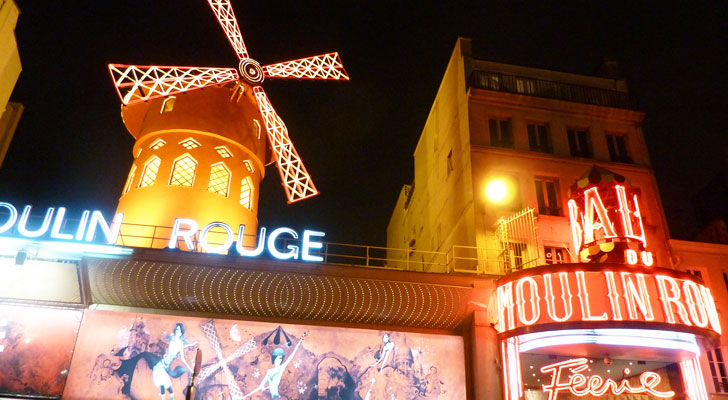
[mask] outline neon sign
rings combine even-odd
[[[323,261],[323,257],[312,255],[310,250],[317,250],[323,248],[323,243],[314,240],[313,237],[322,237],[326,234],[317,231],[305,230],[302,236],[302,243],[301,247],[291,244],[286,245],[285,251],[279,250],[275,245],[278,238],[284,234],[295,240],[300,238],[295,230],[283,227],[273,230],[266,241],[266,227],[261,227],[256,248],[251,250],[246,249],[243,245],[245,225],[240,225],[236,241],[232,229],[228,224],[220,222],[213,222],[207,225],[200,231],[197,222],[191,219],[177,218],[174,223],[168,246],[171,250],[177,248],[178,241],[182,239],[188,250],[195,250],[193,238],[198,237],[198,241],[203,250],[208,253],[221,254],[230,250],[234,241],[236,251],[241,255],[247,257],[255,257],[260,255],[266,246],[271,256],[282,260],[299,259],[299,249],[301,260],[306,261],[319,262]],[[208,243],[207,236],[213,228],[219,228],[225,231],[225,243],[216,247]]]
[[[581,373],[588,368],[588,360],[584,358],[578,358],[555,363],[542,367],[540,372],[552,374],[550,384],[543,385],[543,390],[549,393],[548,400],[556,400],[560,392],[568,392],[576,396],[584,396],[588,395],[600,397],[608,393],[615,395],[620,395],[624,393],[635,394],[644,394],[662,398],[670,398],[675,395],[674,391],[661,391],[656,388],[661,382],[660,375],[652,371],[643,372],[639,377],[639,386],[632,386],[627,379],[623,379],[618,383],[614,380],[596,375],[587,376]],[[567,369],[570,373],[565,381],[562,377]],[[629,375],[629,369],[625,369],[624,373]]]
[[[604,269],[577,263],[579,270],[553,272],[553,266],[529,269],[529,275],[518,279],[499,284],[495,292],[498,321],[495,327],[498,332],[506,332],[517,328],[542,324],[584,321],[633,321],[669,323],[712,330],[721,333],[720,322],[711,292],[707,287],[697,282],[688,274],[660,268],[642,270],[631,268]]]
[[[624,262],[634,265],[639,264],[651,266],[655,263],[652,253],[645,250],[646,240],[642,216],[636,191],[622,184],[618,184],[613,181],[609,182],[600,181],[595,183],[590,183],[584,187],[573,187],[571,198],[568,202],[568,206],[574,246],[581,260],[593,262]]]
[[[266,237],[266,228],[261,227],[257,246],[253,249],[244,248],[243,244],[245,225],[240,225],[236,241],[232,227],[222,222],[213,222],[200,229],[198,223],[191,219],[177,218],[174,223],[167,248],[176,249],[180,240],[184,243],[188,250],[195,250],[195,240],[206,253],[220,254],[228,252],[234,244],[238,254],[245,257],[256,257],[261,255],[265,249],[275,258],[283,260],[300,260],[320,263],[324,258],[311,253],[323,248],[323,243],[315,239],[326,236],[323,232],[304,230],[301,237],[295,230],[283,227],[275,229]],[[27,205],[20,211],[10,203],[0,201],[0,211],[8,217],[0,217],[0,235],[15,229],[20,236],[30,239],[36,239],[46,235],[53,239],[78,242],[94,242],[98,230],[102,233],[104,242],[108,244],[116,244],[123,221],[123,213],[116,213],[110,225],[99,210],[83,210],[76,225],[69,229],[70,221],[66,216],[66,207],[47,208],[39,227],[31,227],[29,221],[33,206]],[[211,244],[208,238],[215,228],[225,232],[225,241],[221,244]],[[284,249],[280,249],[275,245],[285,237],[292,240],[300,240],[302,245],[286,244]],[[215,235],[221,235],[216,230]]]
[[[57,208],[51,207],[47,209],[40,227],[33,229],[29,227],[28,221],[33,207],[27,204],[20,214],[13,205],[5,202],[0,202],[0,210],[4,209],[9,214],[5,222],[0,222],[0,235],[15,227],[20,235],[27,238],[36,238],[46,235],[50,228],[50,237],[53,239],[92,242],[96,234],[96,229],[100,228],[108,245],[116,242],[122,222],[123,214],[119,213],[115,215],[110,226],[99,210],[91,211],[87,210],[83,211],[74,233],[64,233],[60,231],[66,224],[66,208],[62,207]]]

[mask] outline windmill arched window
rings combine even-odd
[[[240,204],[250,210],[252,207],[253,188],[251,180],[249,176],[243,179],[241,183],[241,191]]]
[[[261,126],[258,120],[257,119],[253,119],[254,126],[255,130],[255,133],[257,137],[257,139],[260,139],[261,135]]]
[[[156,150],[164,146],[166,143],[167,142],[160,138],[155,141],[149,146],[152,150]]]
[[[217,146],[219,147],[215,147],[215,149],[222,158],[228,158],[232,157],[232,154],[229,149],[225,146]]]
[[[136,169],[136,165],[133,165],[130,172],[122,194],[126,194],[130,189],[132,184],[132,182],[135,176]]]
[[[169,185],[190,187],[193,185],[194,181],[197,164],[197,161],[189,155],[186,154],[175,161],[172,170],[172,172],[169,183]]]
[[[252,174],[254,171],[254,169],[252,163],[248,160],[244,160],[243,162],[245,167],[248,172]]]
[[[212,165],[211,169],[209,182],[208,186],[208,190],[215,193],[228,197],[230,178],[230,172],[224,163],[220,162]]]
[[[145,163],[141,178],[139,183],[139,187],[151,186],[154,182],[157,176],[161,160],[159,157],[154,156]]]
[[[196,148],[201,146],[201,144],[197,141],[192,138],[188,138],[184,140],[179,142],[180,145],[189,150],[192,149]]]

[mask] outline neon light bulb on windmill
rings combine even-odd
[[[213,222],[221,222],[236,229],[244,224],[247,232],[255,232],[257,228],[258,189],[268,163],[275,160],[289,204],[319,194],[290,138],[285,124],[276,112],[261,85],[266,78],[349,80],[337,52],[263,66],[250,57],[229,0],[207,0],[239,59],[238,68],[162,66],[109,64],[109,70],[122,103],[122,115],[125,125],[136,140],[133,152],[135,159],[118,205],[118,212],[123,212],[126,226],[121,229],[125,246],[165,247],[170,229],[154,229],[149,226],[171,227],[176,218],[194,219],[201,227]],[[224,243],[227,232],[212,230],[205,237],[209,244]],[[246,248],[255,248],[255,239],[252,235],[245,243]],[[259,134],[263,128],[267,135]]]

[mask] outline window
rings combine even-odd
[[[128,177],[128,178],[123,191],[123,194],[125,194],[130,190],[135,174],[136,169],[136,165],[133,165]]]
[[[241,191],[240,204],[246,208],[250,210],[252,206],[252,186],[250,178],[251,177],[247,177],[242,180],[241,185]]]
[[[221,162],[216,164],[212,165],[210,174],[210,178],[208,186],[208,190],[226,197],[228,196],[229,185],[230,179],[230,173],[225,164]]]
[[[151,186],[154,182],[157,176],[158,170],[161,163],[161,159],[155,156],[148,160],[145,164],[139,184],[139,187],[144,187]]]
[[[721,348],[715,348],[715,349],[707,351],[707,355],[709,363],[712,378],[716,392],[723,393],[728,392],[728,377],[726,373],[726,367]]]
[[[257,138],[258,139],[260,139],[261,135],[261,126],[257,119],[253,119],[254,127]]]
[[[530,79],[523,79],[517,78],[516,81],[516,91],[519,93],[524,93],[531,94],[535,93],[535,81]]]
[[[535,178],[535,184],[539,214],[545,215],[561,216],[561,211],[558,201],[558,188],[556,179],[544,178]]]
[[[160,110],[160,114],[173,111],[174,106],[176,97],[174,96],[170,96],[166,98],[165,98],[163,102],[162,106]]]
[[[191,138],[188,138],[178,143],[188,150],[196,148],[201,146],[201,144],[195,140]]]
[[[215,149],[222,158],[228,158],[232,157],[232,155],[228,148],[225,146],[217,146],[219,147],[215,147]]]
[[[696,270],[686,269],[685,271],[701,279],[702,281],[702,274],[700,270]]]
[[[531,151],[535,151],[547,153],[552,153],[549,131],[549,126],[546,124],[533,124],[528,124],[527,126],[530,149]]]
[[[190,187],[193,185],[197,163],[190,155],[185,155],[176,161],[175,162],[172,171],[169,184],[175,186],[181,186]]]
[[[591,158],[593,155],[590,142],[589,134],[588,130],[578,129],[567,129],[568,140],[570,149],[571,155],[577,157]]]
[[[166,143],[162,138],[158,139],[151,144],[150,147],[152,150],[156,150],[164,146]]]
[[[491,145],[492,146],[510,148],[514,148],[511,126],[511,119],[489,119],[489,125]]]
[[[627,163],[631,163],[632,160],[628,153],[627,148],[627,139],[626,135],[607,134],[606,137],[607,144],[611,161]]]
[[[450,150],[447,157],[447,165],[446,163],[447,169],[447,176],[451,175],[450,174],[454,169],[452,159],[452,150]]]
[[[568,254],[565,248],[557,247],[544,247],[545,259],[546,264],[561,264],[567,262],[568,258]]]
[[[254,171],[254,169],[252,163],[248,160],[244,160],[243,162],[245,167],[248,172],[252,174]]]

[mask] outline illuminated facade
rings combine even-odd
[[[256,231],[259,183],[264,177],[265,165],[275,160],[289,203],[318,195],[317,190],[290,138],[285,124],[272,105],[261,85],[265,78],[288,78],[322,80],[349,80],[337,52],[263,66],[249,56],[229,0],[208,0],[209,4],[239,59],[239,68],[224,68],[109,64],[109,70],[121,101],[124,123],[136,141],[133,152],[135,159],[116,211],[125,215],[127,223],[122,230],[119,245],[158,247],[168,237],[176,217],[185,216],[207,224],[224,215],[222,222],[234,227],[245,225],[249,232]],[[223,242],[225,233],[217,229],[210,234]],[[251,234],[245,245],[254,246],[255,238]]]
[[[712,390],[707,354],[715,360],[725,293],[714,286],[726,253],[722,247],[668,241],[638,124],[643,115],[629,108],[536,96],[539,80],[513,80],[512,91],[530,90],[529,95],[502,92],[499,86],[477,89],[465,77],[496,84],[462,65],[515,69],[519,67],[474,63],[460,40],[416,154],[416,186],[405,189],[390,224],[388,256],[379,248],[324,243],[324,232],[282,227],[257,227],[238,222],[239,205],[251,212],[258,208],[256,191],[266,153],[259,132],[267,127],[259,91],[214,85],[176,97],[170,92],[123,109],[125,122],[136,138],[134,164],[125,183],[120,181],[120,212],[111,217],[92,210],[70,213],[63,207],[40,209],[0,202],[0,395],[79,399],[193,398],[198,399],[493,399],[654,398],[704,399]],[[247,56],[226,1],[209,0],[239,57]],[[125,211],[124,201],[169,215],[170,223]],[[276,67],[267,73],[291,74],[317,67],[319,59]],[[157,230],[152,241],[128,242],[135,237],[123,232],[141,225]],[[236,207],[210,202],[189,212],[191,199],[227,197]],[[607,129],[628,135],[599,147],[594,135]],[[611,151],[621,151],[627,142],[633,163],[607,161]],[[595,159],[571,157],[569,143],[594,151]],[[551,73],[574,84],[606,81]],[[721,357],[713,381],[722,384],[725,368]],[[217,110],[230,119],[213,123],[208,116]],[[471,144],[472,131],[493,142]],[[244,135],[247,145],[239,147],[228,135]],[[482,190],[500,204],[486,206]],[[558,139],[557,126],[575,132]],[[494,82],[507,84],[503,71]],[[195,123],[192,108],[202,115]],[[538,204],[537,211],[521,209]]]
[[[9,0],[0,2],[0,166],[4,159],[24,107],[18,103],[9,103],[9,99],[22,69],[21,65],[14,31],[19,15],[19,9],[13,0]]]
[[[530,399],[613,398],[638,394],[642,398],[715,398],[728,390],[724,361],[725,339],[720,340],[722,311],[728,298],[727,246],[670,240],[641,127],[644,114],[638,110],[623,80],[558,72],[478,60],[472,57],[470,40],[461,38],[457,43],[414,153],[415,181],[403,188],[387,228],[388,258],[402,269],[489,277],[495,281],[495,291],[484,297],[481,310],[475,311],[473,332],[474,374],[483,377],[499,376],[500,384],[486,378],[474,381],[473,392],[476,398]],[[489,364],[499,357],[502,370]]]

